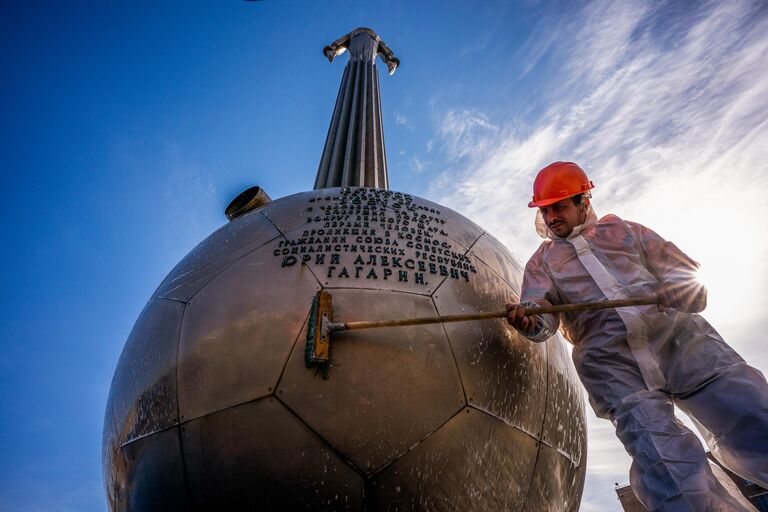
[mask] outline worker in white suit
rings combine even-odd
[[[598,220],[590,202],[592,183],[577,164],[557,161],[538,172],[530,207],[538,207],[536,229],[545,240],[525,266],[520,304],[507,304],[508,322],[532,341],[545,341],[561,327],[566,338],[573,344],[572,358],[596,414],[613,422],[618,437],[633,460],[629,484],[642,503],[651,511],[742,511],[751,509],[728,493],[712,472],[699,439],[674,416],[674,404],[695,420],[715,457],[735,473],[768,488],[768,385],[762,373],[745,362],[698,313],[706,307],[706,289],[694,278],[698,265],[670,242],[645,227],[610,214]],[[658,297],[658,305],[630,307],[550,315],[525,316],[526,307],[622,299],[654,294]]]

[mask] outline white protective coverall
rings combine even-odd
[[[661,314],[655,305],[538,316],[536,329],[525,335],[534,341],[544,341],[556,332],[561,322],[565,337],[573,343],[572,359],[597,416],[611,420],[619,438],[633,459],[629,480],[636,495],[652,511],[714,511],[749,510],[731,497],[712,473],[699,439],[674,416],[674,404],[696,420],[714,455],[730,469],[745,478],[768,487],[768,386],[761,372],[749,366],[700,315],[668,309]],[[599,301],[651,295],[658,283],[691,281],[697,264],[672,244],[644,226],[610,215],[597,220],[590,204],[585,221],[566,238],[556,237],[538,216],[537,231],[546,239],[526,265],[520,301],[527,306]]]

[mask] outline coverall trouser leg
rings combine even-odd
[[[715,413],[716,407],[706,405],[712,395],[719,395],[719,400],[728,401],[737,393],[746,391],[732,391],[728,384],[731,373],[744,375],[736,370],[722,369],[718,372],[722,379],[713,378],[696,392],[683,397],[658,390],[648,390],[639,368],[622,340],[617,338],[598,346],[575,346],[573,352],[574,364],[589,395],[592,406],[598,416],[612,421],[618,437],[633,460],[630,472],[630,483],[636,495],[649,510],[666,512],[737,511],[748,511],[729,493],[713,473],[701,442],[698,437],[675,417],[673,397],[679,400],[681,407],[699,418],[699,422],[726,437],[728,432],[737,432],[727,425],[723,433],[714,427],[723,421],[722,415]],[[762,392],[753,375],[750,379],[753,394]],[[752,436],[742,427],[737,436]],[[727,414],[736,415],[730,409]],[[739,369],[746,365],[736,364]]]
[[[717,376],[693,394],[683,397],[675,397],[675,403],[699,423],[703,427],[702,432],[713,454],[733,472],[768,489],[768,384],[760,371],[746,364],[738,364],[721,371]]]
[[[616,433],[633,460],[630,472],[630,483],[635,493],[649,510],[663,512],[691,512],[710,511],[715,512],[748,511],[729,494],[712,472],[703,447],[697,436],[680,422],[674,415],[673,401],[669,395],[661,391],[651,391],[644,389],[621,398],[611,418],[616,428]]]

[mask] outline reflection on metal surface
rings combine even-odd
[[[302,510],[358,510],[362,509],[364,480],[338,456],[329,445],[316,435],[274,398],[270,397],[213,414],[186,424],[182,433],[182,441],[192,499],[196,509],[205,511]]]
[[[480,321],[445,324],[445,328],[457,361],[466,393],[470,404],[486,411],[533,436],[540,434],[544,411],[546,391],[546,352],[544,344],[535,344],[523,338],[501,318]],[[434,299],[440,315],[482,312],[497,309],[517,294],[482,262],[473,261],[478,270],[477,279],[469,282],[446,282],[435,292]]]
[[[118,437],[117,442],[121,444],[160,430],[177,423],[176,358],[184,304],[171,300],[153,299],[144,308],[126,343],[117,366],[110,393],[107,410],[113,414],[114,427]]]
[[[500,277],[515,290],[519,290],[521,285],[519,280],[523,270],[523,266],[511,255],[506,247],[488,233],[484,233],[472,246],[471,253],[487,265]]]
[[[312,296],[322,287],[332,289],[335,315],[346,320],[387,319],[493,310],[519,295],[520,268],[504,247],[458,213],[412,195],[382,189],[336,188],[303,193],[281,199],[233,220],[192,251],[164,282],[157,293],[176,300],[152,299],[135,326],[115,375],[104,432],[105,479],[112,511],[152,510],[151,497],[167,509],[254,509],[267,503],[277,509],[385,509],[394,503],[402,509],[518,510],[529,496],[553,509],[576,510],[583,485],[585,434],[580,388],[560,340],[534,345],[498,320],[338,332],[331,347],[331,377],[328,381],[304,367],[305,326]],[[158,485],[166,486],[158,499]]]
[[[274,287],[275,268],[270,263],[272,247],[268,245],[239,260],[198,293],[188,304],[181,336],[178,363],[179,387],[179,409],[182,419],[189,420],[234,405],[272,394],[287,359],[307,316],[306,305],[319,287],[318,282],[305,266],[283,274],[279,288]]]
[[[278,396],[309,426],[335,447],[363,473],[369,474],[390,462],[427,436],[464,406],[464,395],[450,348],[440,325],[425,325],[388,329],[376,329],[335,333],[331,351],[330,379],[324,381],[305,368],[303,351],[298,347],[294,350],[278,388]],[[419,316],[432,316],[437,314],[429,297],[376,290],[341,289],[333,292],[334,314],[351,320],[361,318],[375,320],[396,317],[404,311]]]
[[[117,465],[124,471],[118,471],[118,481],[114,482],[118,496],[117,503],[124,506],[117,509],[157,512],[177,511],[181,512],[190,510],[189,497],[187,493],[181,451],[178,426],[137,440],[121,448],[118,457]]]
[[[222,227],[207,238],[188,254],[169,274],[155,292],[155,297],[187,301],[217,274],[232,263],[280,234],[273,224],[259,212],[251,212]]]
[[[581,492],[586,474],[586,430],[584,406],[581,387],[573,384],[577,382],[575,370],[572,365],[562,337],[558,334],[546,341],[548,367],[546,409],[541,442],[528,501],[527,510],[535,511],[542,510],[562,512],[574,512],[579,509]]]
[[[297,193],[272,202],[261,211],[270,222],[282,233],[287,233],[306,223],[310,222],[309,216],[315,214],[316,209],[313,207],[315,202],[324,200],[322,199],[331,195],[337,196],[340,189],[323,190]]]
[[[546,445],[541,445],[538,454],[535,471],[532,480],[525,510],[531,511],[574,512],[579,510],[581,491],[583,487],[587,466],[583,463],[575,467],[568,458],[562,457],[558,451]]]
[[[126,472],[124,459],[121,455],[120,450],[120,444],[117,437],[117,433],[113,415],[111,409],[110,404],[108,401],[103,431],[102,440],[102,465],[104,472],[104,480],[106,484],[106,492],[107,500],[110,510],[127,510],[124,497],[125,491],[125,481],[123,476]]]
[[[436,510],[481,511],[523,510],[536,454],[536,440],[477,409],[467,408],[460,412],[422,443],[371,479],[369,487],[369,510]]]
[[[542,441],[570,459],[574,466],[581,466],[586,452],[586,436],[585,411],[582,388],[571,384],[579,381],[566,347],[566,343],[561,335],[557,334],[547,341],[547,347],[549,367],[548,376],[547,410],[543,431]]]

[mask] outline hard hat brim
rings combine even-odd
[[[594,188],[594,184],[590,181],[583,191],[554,198],[542,199],[537,201],[534,199],[528,203],[528,207],[532,208],[548,206],[568,198],[575,196],[580,195]]]

